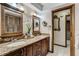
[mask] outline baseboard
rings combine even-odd
[[[49,50],[48,51],[48,52],[53,53],[55,51],[51,50],[53,51]]]
[[[53,51],[48,51],[51,53],[53,53]]]
[[[68,47],[66,46],[60,45],[58,44],[53,44],[55,45],[63,47]]]

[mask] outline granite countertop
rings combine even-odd
[[[35,38],[27,39],[23,39],[17,40],[14,42],[9,42],[1,44],[0,45],[0,55],[3,56],[7,54],[8,54],[8,53],[21,48],[25,46],[27,46],[35,42],[42,40],[44,38],[49,37],[49,35],[40,35],[38,36],[33,37]],[[13,43],[18,43],[19,42],[25,42],[25,43],[15,46],[7,46]]]

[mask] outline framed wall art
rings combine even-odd
[[[54,30],[56,31],[60,31],[60,18],[55,15],[54,18]]]

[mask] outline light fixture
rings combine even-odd
[[[21,5],[19,9],[23,11],[24,11],[23,5],[22,7]]]
[[[36,12],[34,11],[30,13],[32,14],[30,15],[36,15]]]

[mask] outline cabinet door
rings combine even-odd
[[[36,43],[37,47],[37,51],[36,51],[38,56],[41,56],[42,52],[40,51],[42,50],[41,46],[42,48],[41,41],[40,41]]]
[[[33,55],[36,56],[41,56],[42,55],[41,50],[42,49],[41,46],[41,41],[34,43],[33,46]]]
[[[48,39],[46,37],[43,41],[42,39],[42,55],[45,56],[48,52]]]
[[[35,42],[33,45],[33,56],[37,56],[37,46]]]
[[[7,56],[24,56],[22,54],[22,52],[23,54],[22,49],[20,49],[15,51],[14,51],[6,55]]]
[[[49,38],[50,37],[46,38],[45,45],[46,43],[46,49],[47,53],[46,51],[47,54],[49,50]]]
[[[32,56],[32,45],[30,45],[26,47],[24,51],[24,55],[31,56]]]

